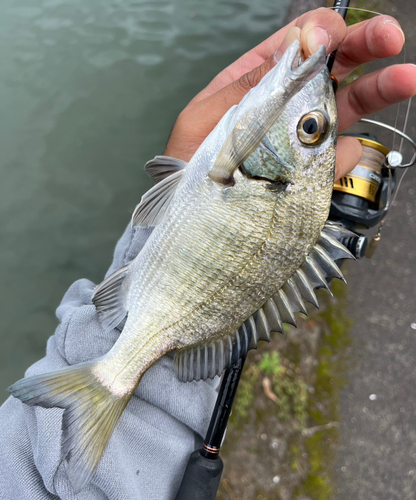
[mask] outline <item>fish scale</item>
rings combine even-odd
[[[317,304],[313,289],[320,286],[327,287],[327,276],[343,277],[333,260],[350,256],[336,238],[342,230],[326,223],[334,177],[337,115],[331,81],[325,65],[325,47],[321,48],[305,62],[300,63],[299,42],[293,42],[278,64],[234,107],[228,111],[188,163],[168,157],[157,157],[146,165],[146,171],[155,179],[156,185],[143,196],[132,217],[132,225],[155,227],[138,256],[95,288],[92,300],[104,330],[109,331],[127,318],[119,338],[109,352],[100,358],[55,372],[22,379],[8,389],[11,393],[29,405],[64,408],[62,457],[67,463],[66,471],[76,493],[90,481],[119,418],[147,369],[166,354],[176,349],[175,366],[180,380],[189,381],[215,377],[262,341],[269,341],[271,332],[283,330],[283,322],[296,323],[294,312],[305,311],[304,300]],[[319,113],[326,125],[314,143],[304,141],[302,121],[312,113]]]

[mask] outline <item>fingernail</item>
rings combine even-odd
[[[318,49],[320,45],[325,45],[325,48],[329,46],[330,39],[328,33],[323,28],[319,27],[315,27],[309,31],[306,35],[306,40],[307,46],[311,54],[315,53]]]
[[[389,24],[398,30],[402,36],[403,40],[403,44],[405,41],[405,36],[403,31],[396,21],[392,19],[385,19],[384,22],[384,24]]]

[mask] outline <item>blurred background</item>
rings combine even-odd
[[[81,277],[100,283],[111,261],[113,249],[142,194],[153,184],[143,171],[144,162],[163,152],[175,119],[182,109],[220,70],[279,28],[290,11],[292,17],[305,11],[308,2],[257,0],[171,0],[167,1],[93,0],[4,0],[0,9],[0,313],[0,404],[7,396],[4,389],[23,375],[26,368],[45,354],[46,341],[56,328],[55,310],[69,285]],[[416,395],[414,389],[416,358],[415,237],[416,171],[409,171],[383,231],[383,236],[375,257],[345,266],[349,287],[335,287],[335,300],[322,299],[322,312],[300,322],[300,327],[250,355],[224,448],[225,470],[219,496],[223,500],[308,499],[414,500],[416,496]],[[415,0],[404,0],[398,8],[392,0],[350,3],[397,16],[407,36],[407,62],[416,62]],[[385,146],[391,148],[392,136],[360,124],[353,130],[374,132]],[[397,110],[396,106],[374,117],[394,126]],[[407,133],[416,138],[415,112],[411,112]],[[384,61],[366,66],[365,73],[388,64]],[[400,107],[399,125],[403,124],[405,106]],[[363,17],[350,15],[350,22],[360,21]],[[403,53],[389,62],[403,62]]]

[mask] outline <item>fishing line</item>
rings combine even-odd
[[[338,7],[335,6],[331,7],[324,7],[331,10],[337,9],[336,10],[344,9],[358,11],[366,12],[377,15],[387,15],[378,12],[360,8],[348,7]]]
[[[402,103],[399,103],[397,109],[397,110],[394,127],[393,137],[392,150],[395,150],[395,146],[396,132],[397,127],[400,113],[400,104]]]
[[[397,186],[395,192],[391,201],[391,206],[394,206],[394,203],[400,190],[401,185],[404,178],[407,172],[409,167],[405,167]],[[409,98],[405,118],[403,129],[403,133],[404,135],[407,127],[411,104],[413,98]],[[388,210],[390,206],[390,203],[387,203],[385,210],[385,215],[382,220],[380,224],[379,231],[381,231],[381,227],[384,223],[386,219]],[[400,155],[403,147],[404,138],[402,135],[399,150]],[[391,187],[391,167],[389,170],[389,190]],[[395,130],[394,134],[397,132]],[[391,191],[389,194],[391,195]],[[394,151],[394,145],[393,148]]]

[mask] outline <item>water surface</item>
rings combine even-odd
[[[0,403],[6,397],[5,388],[23,375],[28,366],[44,355],[46,341],[57,325],[54,312],[68,286],[75,280],[84,277],[99,283],[110,263],[114,245],[128,222],[132,211],[151,182],[143,172],[144,162],[162,152],[175,118],[191,98],[230,62],[272,33],[282,24],[289,0],[249,0],[139,1],[117,0],[4,0],[0,9],[0,209],[0,339]]]

